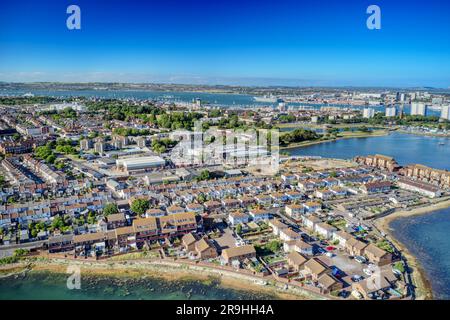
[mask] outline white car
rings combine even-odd
[[[359,299],[357,300],[363,299],[363,295],[358,291],[357,290],[353,290],[351,294],[357,299]]]
[[[366,275],[371,276],[373,273],[373,271],[368,268],[364,268],[366,269],[363,269],[363,271]]]
[[[360,256],[355,256],[354,260],[355,258],[355,262],[356,261],[361,264],[367,263],[365,262],[367,261],[364,257]]]
[[[364,279],[362,276],[358,275],[355,275],[351,277],[351,280],[354,282],[358,282]]]

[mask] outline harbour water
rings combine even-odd
[[[121,300],[203,300],[208,299],[241,300],[257,300],[276,299],[276,296],[248,291],[235,290],[222,287],[217,280],[200,281],[188,280],[174,280],[168,281],[157,278],[147,277],[136,278],[132,277],[98,276],[86,276],[82,274],[81,283],[81,289],[68,290],[66,283],[67,279],[67,274],[31,271],[27,273],[0,279],[0,300],[12,300],[16,299],[25,300]]]
[[[253,96],[246,94],[216,93],[196,92],[164,91],[138,90],[27,90],[11,90],[0,90],[0,96],[21,96],[28,93],[32,93],[36,96],[46,96],[66,98],[71,97],[103,98],[120,99],[150,100],[185,103],[193,102],[197,98],[208,105],[226,107],[259,107],[270,106],[275,107],[276,103],[256,101]],[[287,103],[294,108],[304,107],[311,109],[320,109],[324,104],[314,104],[306,103]],[[345,108],[357,108],[361,109],[365,106],[335,105],[325,105],[328,106],[335,106]],[[385,106],[370,106],[377,111],[385,112]],[[429,115],[439,115],[441,112],[434,110],[428,110]],[[410,109],[410,105],[404,105],[404,112],[408,113]]]
[[[394,237],[404,244],[413,255],[417,258],[424,270],[430,282],[433,291],[434,299],[450,299],[450,237],[449,233],[450,227],[450,208],[436,211],[425,215],[398,219],[393,221],[390,226],[393,230]]]

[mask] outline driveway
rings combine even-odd
[[[365,275],[362,271],[365,265],[360,264],[353,259],[349,259],[347,255],[343,255],[342,253],[338,253],[337,255],[332,258],[328,258],[331,264],[335,266],[347,274],[347,275],[352,276],[356,274],[359,275]]]

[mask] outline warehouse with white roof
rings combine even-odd
[[[148,156],[145,157],[117,159],[116,162],[117,169],[124,171],[128,173],[133,172],[140,171],[144,172],[151,169],[157,168],[164,167],[166,163],[164,159],[158,156]]]

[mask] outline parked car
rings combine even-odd
[[[399,270],[395,268],[392,268],[392,271],[395,275],[400,276],[402,275],[402,272]]]
[[[363,264],[367,262],[366,258],[362,256],[356,256],[354,257],[355,261],[356,261],[361,264]]]
[[[353,290],[351,294],[357,299],[359,299],[357,300],[363,299],[363,295],[358,291],[357,290]]]
[[[373,273],[373,271],[368,268],[364,268],[363,271],[366,275],[371,276]]]
[[[355,275],[351,277],[351,280],[354,282],[358,282],[364,279],[364,277],[359,275]]]

